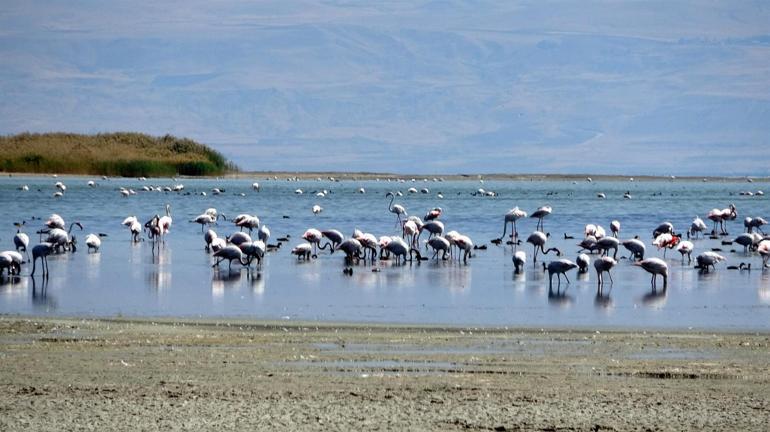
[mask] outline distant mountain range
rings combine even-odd
[[[453,173],[462,172],[509,172],[686,175],[769,175],[770,169],[770,8],[766,2],[500,2],[218,2],[192,1],[170,11],[151,2],[107,3],[95,9],[84,3],[40,6],[34,2],[11,2],[0,16],[0,134],[62,130],[89,133],[117,130],[188,136],[213,146],[246,170],[316,170]]]

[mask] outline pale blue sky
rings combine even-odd
[[[770,2],[730,1],[593,1],[550,2],[476,1],[322,1],[66,1],[4,0],[0,6],[0,133],[69,131],[89,133],[120,130],[186,136],[214,146],[247,170],[329,170],[445,173],[476,172],[770,175]]]

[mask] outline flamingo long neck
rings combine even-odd
[[[393,212],[393,203],[395,199],[395,195],[393,194],[392,193],[391,198],[389,205],[389,211]]]

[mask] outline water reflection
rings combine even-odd
[[[38,281],[36,277],[29,277],[32,289],[31,291],[33,307],[34,305],[36,309],[41,309],[47,312],[56,310],[57,304],[56,299],[48,294],[48,289],[49,279],[46,277],[42,278]]]
[[[548,303],[553,306],[556,306],[562,308],[566,308],[570,307],[574,303],[574,299],[571,295],[567,294],[569,284],[562,284],[562,286],[557,285],[555,286],[550,286],[548,290]]]
[[[172,256],[171,249],[162,245],[158,252],[153,252],[148,256],[150,266],[145,266],[147,285],[157,291],[169,289],[172,285]]]
[[[100,273],[101,253],[97,252],[95,253],[88,253],[87,256],[86,277],[91,280],[99,279]]]
[[[641,299],[643,305],[650,308],[657,309],[663,308],[665,306],[667,299],[667,288],[660,289],[652,288],[650,292],[646,293]]]
[[[216,273],[211,267],[211,256],[203,251],[199,225],[180,223],[155,251],[152,242],[131,243],[127,230],[119,223],[123,215],[136,214],[145,220],[169,202],[182,222],[215,205],[226,213],[246,211],[249,204],[237,197],[238,192],[251,193],[250,183],[226,180],[189,180],[187,190],[206,190],[227,185],[228,193],[215,198],[171,193],[145,194],[139,199],[115,200],[114,190],[73,188],[66,201],[11,202],[16,190],[0,179],[0,215],[9,221],[20,215],[59,213],[68,220],[82,220],[88,231],[109,233],[99,254],[86,254],[84,245],[78,252],[51,256],[51,290],[43,292],[38,275],[34,305],[29,291],[32,278],[0,279],[0,313],[43,314],[37,309],[54,295],[57,314],[201,315],[277,318],[284,315],[312,318],[464,324],[470,321],[491,325],[592,324],[643,326],[664,322],[666,326],[713,325],[768,329],[770,321],[770,271],[761,272],[758,255],[733,254],[717,239],[696,239],[698,251],[722,247],[731,265],[750,260],[755,266],[753,271],[728,270],[723,263],[711,274],[698,274],[691,264],[683,266],[680,255],[668,250],[670,302],[663,291],[642,297],[650,291],[649,275],[622,258],[612,272],[622,289],[606,286],[597,290],[595,273],[568,275],[573,284],[550,290],[541,263],[557,258],[550,254],[533,263],[530,247],[519,247],[530,259],[520,274],[513,273],[512,254],[516,246],[477,250],[466,266],[455,259],[445,262],[404,263],[378,262],[374,273],[372,263],[353,265],[353,275],[343,275],[344,258],[326,254],[308,262],[296,261],[287,248],[310,226],[324,224],[348,233],[365,219],[367,230],[377,234],[397,234],[393,220],[387,217],[382,201],[385,185],[366,184],[367,194],[356,194],[349,183],[333,183],[335,193],[325,197],[325,211],[316,218],[309,210],[312,195],[295,196],[294,189],[317,190],[318,184],[267,183],[260,194],[261,219],[271,226],[275,236],[292,238],[284,248],[270,254],[259,272]],[[648,246],[648,255],[660,257],[664,253],[649,246],[650,227],[659,223],[661,198],[650,198],[646,190],[661,183],[625,184],[612,195],[619,197],[633,185],[634,201],[597,201],[587,185],[540,181],[535,185],[501,181],[496,187],[518,205],[532,210],[542,204],[545,191],[563,191],[551,197],[559,210],[546,222],[572,235],[581,235],[586,222],[611,212],[624,224],[624,238],[640,235]],[[499,218],[506,206],[498,200],[468,200],[469,183],[445,182],[443,206],[446,228],[466,232],[480,244],[499,235]],[[694,214],[724,203],[704,203],[733,185],[718,184],[705,191],[700,184],[687,184],[690,195],[677,200],[677,207],[666,214],[678,228],[689,225]],[[753,199],[736,203],[747,213],[768,213],[770,201]],[[552,235],[547,243],[574,257],[577,242]],[[402,199],[414,209],[430,206],[417,204],[419,195],[405,195]],[[524,236],[534,225],[534,220],[525,219],[517,229]],[[224,224],[218,229],[223,237],[236,228]],[[502,312],[512,307],[522,312],[513,316]],[[14,236],[9,226],[2,237],[6,241]],[[612,182],[601,182],[602,189],[612,189]],[[606,320],[607,311],[623,311]],[[215,298],[224,298],[217,310]],[[647,307],[660,309],[650,314]],[[575,193],[576,200],[564,191]]]
[[[613,307],[613,302],[610,294],[613,287],[613,283],[606,286],[603,284],[597,283],[597,289],[596,294],[594,298],[594,304],[596,308],[601,309],[608,309]]]
[[[0,278],[0,291],[4,296],[21,297],[25,294],[30,278],[26,276],[14,275],[2,275]]]

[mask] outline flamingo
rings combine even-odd
[[[326,238],[330,247],[330,251],[333,255],[335,248],[344,240],[344,235],[340,231],[333,229],[321,231],[322,236]],[[325,244],[323,249],[327,248]]]
[[[371,253],[371,259],[373,263],[376,258],[377,247],[379,243],[377,238],[373,234],[367,233],[363,233],[359,236],[356,236],[355,239],[359,241],[363,250],[364,259],[366,259],[366,252],[368,249]]]
[[[688,239],[691,234],[696,238],[699,233],[703,233],[707,228],[707,227],[703,220],[696,215],[691,223],[690,229],[688,231]]]
[[[714,228],[711,235],[717,235],[717,223],[720,227],[720,235],[728,235],[724,224],[725,220],[733,220],[737,218],[737,210],[734,204],[731,203],[727,208],[721,210],[716,208],[712,209],[706,217],[714,222]]]
[[[101,240],[98,235],[91,233],[86,236],[85,241],[85,242],[87,246],[87,252],[90,252],[93,248],[94,252],[98,252],[101,245]]]
[[[593,237],[597,240],[602,239],[606,234],[606,232],[602,226],[591,224],[587,224],[584,231],[586,237]]]
[[[656,237],[652,244],[656,246],[659,249],[663,248],[664,252],[664,258],[668,249],[672,249],[678,244],[682,237],[679,235],[667,233],[662,233]]]
[[[720,255],[715,252],[707,251],[700,254],[696,257],[697,266],[695,266],[704,272],[708,272],[710,267],[716,270],[715,264],[722,261],[726,261],[726,258]]]
[[[512,260],[515,268],[515,273],[520,273],[522,269],[526,263],[526,255],[524,251],[516,251],[513,256]]]
[[[766,220],[760,217],[753,218],[747,217],[744,221],[744,226],[746,227],[747,233],[752,233],[755,227],[760,233],[765,234],[761,228],[761,226],[769,224]]]
[[[316,204],[317,205],[313,205],[312,209],[312,213],[315,215],[317,215],[323,211],[323,209],[320,205]]]
[[[466,263],[468,258],[471,257],[471,252],[474,246],[472,240],[468,236],[464,235],[460,235],[455,238],[455,242],[459,249],[463,251],[463,262]]]
[[[633,264],[639,266],[652,275],[651,284],[653,290],[657,287],[656,282],[658,275],[661,275],[663,279],[663,289],[667,289],[668,265],[664,261],[658,258],[648,258]]]
[[[504,230],[498,241],[502,241],[506,234],[507,230],[507,227],[510,223],[512,226],[512,238],[518,238],[518,234],[516,225],[516,221],[522,218],[527,217],[527,213],[516,206],[507,212],[504,217]]]
[[[131,224],[129,227],[130,233],[131,231],[132,238],[134,242],[138,242],[140,238],[139,236],[141,235],[142,227],[140,223],[135,219]]]
[[[607,255],[609,248],[614,250],[613,258],[617,260],[617,255],[618,249],[620,242],[616,237],[604,237],[596,241],[596,246],[602,251],[602,255]]]
[[[412,220],[408,220],[403,223],[402,234],[404,240],[409,240],[410,244],[414,246],[416,236],[419,231],[419,226]]]
[[[236,232],[226,238],[227,244],[232,244],[239,247],[242,243],[252,242],[252,238],[249,234],[242,232]]]
[[[241,250],[238,246],[233,245],[229,245],[213,253],[213,257],[217,260],[211,267],[218,267],[221,262],[228,259],[228,270],[231,270],[232,261],[237,260],[242,266],[246,267],[250,263]]]
[[[579,254],[576,260],[576,264],[578,265],[578,272],[581,273],[585,273],[588,271],[588,267],[590,263],[590,257],[583,253]]]
[[[534,249],[533,258],[533,264],[537,262],[537,254],[539,249],[543,254],[547,254],[552,250],[556,252],[557,256],[561,256],[561,252],[556,248],[550,248],[546,250],[544,248],[545,243],[550,235],[539,231],[534,231],[528,238],[525,242],[533,244]]]
[[[298,260],[301,259],[308,260],[311,258],[312,250],[312,245],[309,243],[302,243],[292,248],[291,254],[296,255]]]
[[[345,261],[350,263],[354,257],[357,261],[361,259],[361,252],[362,246],[360,242],[354,238],[347,238],[341,243],[337,246],[336,250],[340,250],[344,252],[346,256]]]
[[[404,261],[409,260],[410,262],[414,259],[413,255],[416,255],[418,262],[423,259],[418,250],[410,247],[402,238],[394,236],[395,237],[391,237],[391,241],[386,244],[385,249],[395,257],[397,263],[403,258]]]
[[[188,222],[201,224],[201,232],[204,232],[205,225],[211,225],[216,223],[215,217],[208,213],[204,213],[199,215],[193,219]]]
[[[15,235],[13,239],[16,251],[23,250],[29,259],[29,253],[27,249],[29,244],[29,236],[23,232],[19,229]]]
[[[449,241],[445,238],[441,236],[435,236],[427,241],[427,245],[431,247],[434,251],[433,258],[438,260],[438,256],[439,252],[442,252],[441,260],[445,260],[449,257],[447,255],[450,247]]]
[[[692,242],[686,240],[682,242],[677,246],[676,250],[681,254],[682,258],[682,263],[686,254],[688,257],[688,263],[692,262],[691,261],[691,254],[694,248],[694,244]]]
[[[612,234],[615,238],[618,238],[620,231],[620,222],[616,220],[613,220],[610,225],[610,227]]]
[[[36,269],[36,263],[39,257],[43,271],[43,276],[48,278],[48,263],[47,258],[53,251],[53,245],[46,242],[44,242],[37,245],[32,248],[33,264],[33,268],[30,276],[34,276]]]
[[[762,236],[756,233],[744,233],[737,236],[733,241],[744,247],[744,252],[747,252],[749,250],[755,250],[756,246],[758,246],[759,242],[763,240]]]
[[[46,241],[47,243],[51,243],[55,249],[61,248],[64,249],[71,248],[71,252],[76,252],[76,239],[71,233],[74,226],[78,226],[82,231],[83,227],[79,222],[73,222],[70,226],[68,231],[58,228],[54,228],[49,231]]]
[[[606,272],[610,279],[611,285],[613,282],[610,271],[617,263],[617,261],[610,257],[602,257],[594,261],[594,267],[597,273],[597,279],[600,286],[604,284],[603,273]]]
[[[643,260],[644,258],[646,248],[643,242],[637,238],[636,238],[623,241],[622,244],[631,254],[628,259],[634,258],[633,259]]]
[[[266,225],[262,224],[258,229],[257,235],[258,239],[266,243],[270,237],[271,233],[269,229]]]
[[[257,229],[261,223],[259,219],[256,215],[240,214],[233,219],[233,223],[240,228],[242,232],[244,228],[248,228],[250,233],[251,233],[253,229]]]
[[[380,250],[380,254],[379,256],[381,260],[388,259],[390,258],[390,253],[388,249],[387,250],[387,246],[392,240],[392,236],[381,236],[378,240]]]
[[[419,238],[421,234],[424,230],[429,232],[429,239],[434,236],[442,236],[444,229],[444,225],[441,221],[433,220],[434,221],[429,221],[422,225],[419,230],[416,241],[419,243]]]
[[[166,204],[165,209],[165,215],[159,218],[158,222],[158,226],[160,229],[160,234],[162,240],[170,229],[172,223],[171,212],[171,208],[170,204]]]
[[[662,234],[674,234],[674,229],[673,225],[669,222],[664,222],[659,225],[653,232],[653,239],[655,239],[661,235]]]
[[[543,219],[552,213],[552,206],[542,206],[530,215],[530,217],[538,219],[538,223],[535,230],[544,231],[543,223]]]
[[[252,259],[257,259],[257,266],[261,265],[261,262],[264,256],[266,249],[265,243],[261,240],[257,240],[249,243],[242,243],[239,248],[245,256],[250,265]]]
[[[57,228],[64,229],[66,225],[63,218],[57,214],[52,214],[45,223],[45,225],[49,228]]]
[[[567,259],[559,259],[559,260],[548,262],[547,268],[549,275],[549,290],[552,286],[552,275],[557,274],[558,286],[560,286],[560,275],[564,274],[567,283],[571,283],[570,282],[567,276],[567,271],[578,267],[577,264]]]
[[[217,234],[214,230],[210,229],[209,228],[204,235],[204,240],[206,244],[204,249],[208,252],[211,248],[212,242],[219,237],[218,236]]]
[[[385,197],[391,197],[391,199],[388,208],[389,211],[397,216],[399,227],[402,223],[401,220],[402,214],[404,217],[408,216],[405,208],[401,205],[397,204],[393,204],[396,195],[392,192],[388,192]]]
[[[759,243],[757,250],[762,257],[763,261],[763,267],[768,267],[768,260],[770,260],[770,240],[764,240]]]
[[[424,215],[424,220],[427,221],[438,219],[441,215],[443,211],[441,207],[435,207],[427,212],[425,216]]]
[[[14,260],[10,255],[5,252],[0,252],[0,277],[4,269],[7,270],[7,274],[10,276],[16,274],[20,272],[20,268],[17,270]]]
[[[21,270],[21,266],[24,262],[23,256],[19,252],[12,250],[8,250],[6,251],[0,252],[0,257],[2,260],[6,260],[5,265],[8,269],[8,275],[16,274],[16,275],[20,274]]]
[[[319,247],[321,240],[323,236],[320,230],[313,228],[309,228],[311,229],[306,230],[302,237],[305,240],[312,245],[315,252],[313,255],[313,259],[317,257],[317,250],[326,248],[326,243],[323,247]]]
[[[592,253],[599,248],[597,241],[595,237],[589,235],[576,245],[580,247],[579,252],[586,250]]]

